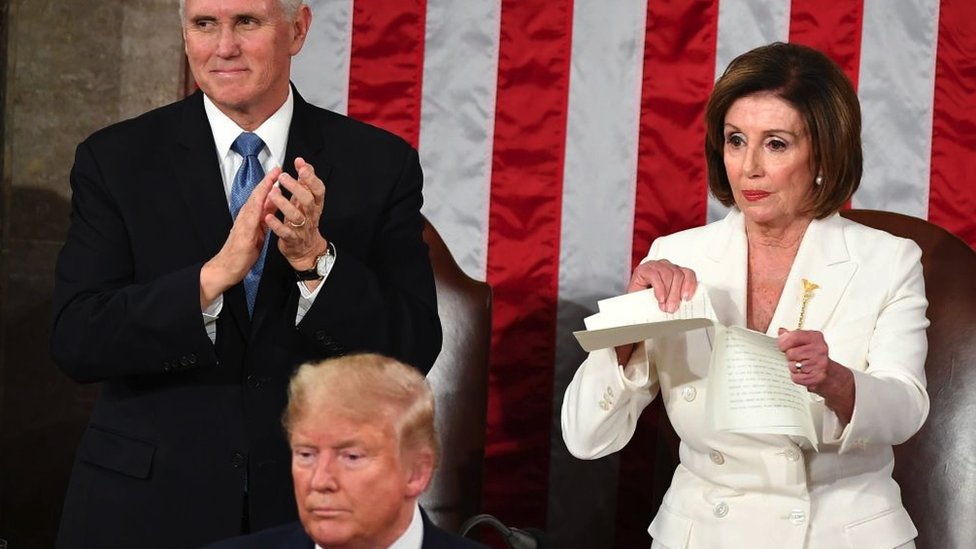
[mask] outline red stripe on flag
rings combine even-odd
[[[824,53],[840,66],[857,90],[860,64],[860,49],[862,38],[863,5],[862,0],[834,0],[828,3],[821,0],[793,0],[791,6],[790,36],[789,41],[814,48]],[[844,209],[851,208],[850,198],[844,205]]]
[[[789,41],[814,48],[826,54],[841,67],[856,88],[858,81],[863,12],[863,0],[834,0],[827,2],[820,0],[793,0],[791,6],[791,16]]]
[[[632,265],[636,265],[646,254],[651,242],[659,236],[705,223],[707,203],[707,181],[704,157],[704,108],[714,81],[714,62],[717,32],[717,3],[712,0],[677,1],[650,0],[648,4],[639,131],[637,178]]]
[[[648,3],[638,148],[637,185],[634,226],[633,265],[645,256],[652,241],[657,237],[706,223],[707,179],[704,155],[704,112],[708,96],[714,84],[718,12],[718,3],[712,0],[677,1],[671,0],[650,0]],[[655,454],[669,455],[670,450],[658,450],[657,445],[666,444],[657,434],[657,423],[669,421],[659,406],[650,406],[641,416],[634,436],[622,451],[618,488],[616,533],[614,547],[627,548],[648,547],[647,522],[654,514],[663,493],[652,493],[661,488],[655,481]]]
[[[928,219],[956,234],[976,249],[976,132],[976,14],[976,4],[967,1],[945,2],[941,2],[936,62],[929,204]]]
[[[386,129],[402,137],[416,148],[419,142],[422,91],[426,6],[426,0],[355,0],[353,15],[349,83],[348,115]]]
[[[483,507],[507,522],[522,525],[545,525],[550,433],[560,237],[562,179],[564,158],[572,23],[572,0],[503,0],[502,5],[489,219],[487,278],[493,289],[493,329]]]

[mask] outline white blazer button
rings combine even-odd
[[[692,402],[696,397],[697,392],[695,388],[690,386],[686,386],[681,390],[681,394],[685,401]]]
[[[709,455],[711,461],[717,465],[722,465],[725,461],[723,454],[716,450],[712,450]]]
[[[729,506],[724,502],[719,502],[713,509],[713,513],[715,517],[720,518],[724,518],[728,514],[729,510]]]
[[[793,447],[790,447],[785,450],[784,454],[787,459],[794,462],[798,461],[801,457],[801,453],[798,449]]]
[[[793,509],[790,514],[789,519],[793,525],[800,525],[804,524],[805,520],[805,512],[801,509]]]

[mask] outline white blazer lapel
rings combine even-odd
[[[804,290],[803,278],[819,287],[813,290],[806,306],[803,329],[810,330],[822,330],[838,304],[857,268],[857,264],[850,259],[843,228],[845,222],[839,215],[835,214],[825,219],[812,221],[803,238],[770,325],[767,334],[775,337],[779,328],[797,329],[802,306]]]
[[[705,252],[710,264],[707,272],[699,273],[700,279],[708,281],[711,290],[709,297],[718,320],[726,326],[745,326],[747,275],[748,247],[744,224],[744,217],[738,210],[732,209],[707,245]]]

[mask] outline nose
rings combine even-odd
[[[747,148],[743,156],[743,164],[742,166],[743,174],[751,178],[763,175],[762,154],[762,150],[761,146],[750,145]]]
[[[318,460],[311,481],[311,486],[313,490],[320,492],[335,492],[338,488],[338,480],[334,472],[335,460],[327,458]]]
[[[227,25],[223,25],[220,30],[218,38],[217,49],[216,54],[222,58],[231,58],[237,56],[240,51],[236,33],[234,31],[233,26]]]

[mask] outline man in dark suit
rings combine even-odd
[[[314,546],[330,549],[476,549],[484,546],[449,533],[433,525],[416,501],[428,486],[438,458],[434,397],[428,383],[417,371],[393,359],[374,354],[361,354],[301,365],[290,384],[288,405],[283,422],[288,432],[292,454],[292,472],[300,521],[213,545],[210,549],[310,549]]]
[[[290,59],[302,48],[312,14],[299,0],[187,0],[180,10],[188,59],[200,90],[186,99],[96,132],[79,145],[72,173],[72,224],[56,268],[52,354],[61,368],[76,381],[102,383],[90,423],[80,442],[64,506],[58,546],[68,548],[195,547],[213,541],[295,520],[288,447],[279,422],[289,377],[297,363],[357,351],[374,351],[394,356],[427,372],[439,352],[441,336],[428,251],[422,240],[422,179],[417,152],[394,135],[307,104],[289,84]]]

